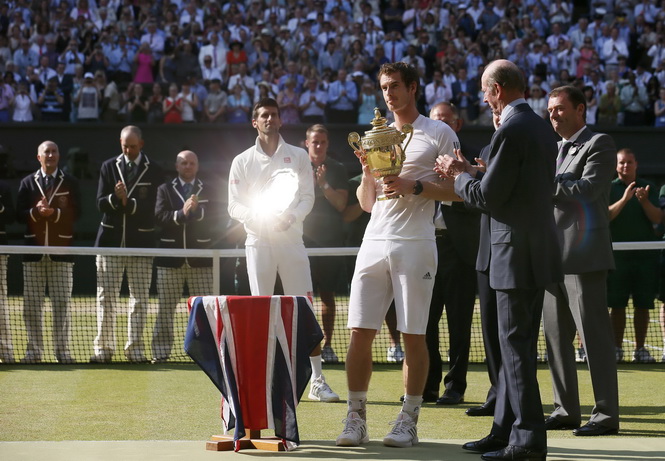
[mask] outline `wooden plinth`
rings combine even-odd
[[[258,430],[250,430],[248,435],[239,440],[240,449],[258,449],[268,451],[287,451],[282,439],[275,437],[261,437],[261,432]],[[206,450],[213,451],[228,451],[236,449],[232,435],[213,435],[210,441],[206,442]]]

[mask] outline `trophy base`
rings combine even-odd
[[[381,195],[377,196],[376,200],[379,201],[389,200],[396,199],[404,197],[403,195],[398,195],[390,197],[389,197],[385,195]]]

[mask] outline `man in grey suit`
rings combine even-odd
[[[551,121],[555,130],[562,138],[557,164],[555,200],[555,217],[563,253],[564,282],[553,284],[547,288],[543,310],[544,329],[554,394],[554,410],[545,422],[546,430],[575,429],[573,433],[578,436],[592,436],[617,433],[619,425],[618,384],[611,323],[607,307],[606,273],[614,267],[609,222],[609,190],[616,166],[616,148],[611,136],[594,133],[585,125],[586,105],[583,93],[573,86],[562,86],[551,91],[548,106]],[[595,403],[590,421],[580,428],[581,417],[574,343],[578,330],[586,353],[594,393]]]
[[[493,426],[488,437],[464,444],[463,449],[484,454],[482,460],[545,460],[547,451],[546,434],[536,373],[537,343],[545,287],[562,280],[561,253],[556,234],[552,200],[556,153],[556,136],[547,122],[533,112],[524,99],[525,83],[521,70],[508,60],[497,60],[488,65],[481,79],[484,99],[495,113],[501,113],[500,127],[492,137],[486,174],[479,174],[457,151],[458,159],[439,157],[440,170],[455,178],[455,192],[468,203],[485,211],[489,217],[481,225],[480,245],[476,269],[488,275],[490,287],[494,290],[497,304],[498,335],[502,361],[500,366]]]

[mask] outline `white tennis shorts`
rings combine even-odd
[[[363,328],[379,330],[392,300],[395,299],[397,329],[403,333],[424,335],[427,327],[429,309],[437,266],[437,254],[435,240],[364,240],[358,254],[350,292],[348,328]]]

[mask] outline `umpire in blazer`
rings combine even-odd
[[[155,214],[158,224],[161,228],[160,248],[195,249],[205,249],[211,247],[211,232],[215,227],[214,214],[209,206],[209,190],[197,176],[199,167],[197,155],[193,151],[186,150],[177,154],[175,167],[178,175],[158,188]],[[154,259],[157,267],[157,282],[159,301],[159,309],[153,332],[152,346],[153,362],[164,362],[169,358],[173,344],[173,322],[177,303],[182,297],[183,287],[186,282],[190,296],[212,295],[212,260],[208,258],[158,257]]]
[[[489,219],[482,221],[489,225],[482,228],[476,269],[488,274],[490,287],[495,291],[497,306],[498,334],[502,363],[500,367],[493,427],[486,438],[464,444],[463,449],[481,453],[484,460],[545,460],[547,451],[546,434],[536,373],[537,344],[545,287],[562,280],[561,253],[557,237],[553,208],[554,178],[557,143],[555,134],[549,124],[532,111],[524,99],[525,83],[521,70],[508,60],[497,60],[488,65],[482,77],[483,97],[495,113],[501,113],[501,125],[492,137],[486,174],[474,178],[475,172],[460,154],[457,160],[450,157],[443,157],[443,168],[448,168],[449,175],[455,177],[455,192],[467,202],[486,211]]]
[[[157,189],[164,179],[163,172],[142,150],[144,143],[140,128],[131,125],[123,128],[120,137],[122,153],[104,162],[101,167],[97,195],[97,207],[103,214],[95,243],[96,247],[151,248],[155,247],[155,208]],[[142,338],[145,323],[152,269],[152,257],[97,255],[97,335],[94,341],[94,354],[89,360],[94,363],[101,363],[110,361],[115,351],[114,317],[118,304],[118,297],[124,272],[126,271],[130,294],[128,333],[128,339],[125,345],[125,356],[132,362],[146,362]]]
[[[7,265],[8,255],[4,255],[0,254],[0,363],[15,363],[10,326],[9,307],[7,296]],[[15,211],[10,186],[5,182],[0,180],[0,245],[7,245],[8,241],[5,229],[7,225],[13,223],[15,216]]]
[[[57,167],[60,158],[58,146],[53,141],[45,141],[39,145],[37,157],[41,165],[40,169],[24,178],[19,185],[16,210],[18,222],[26,224],[25,244],[33,246],[71,246],[73,239],[74,223],[79,218],[80,210],[79,186],[77,180]],[[47,285],[52,306],[53,326],[53,341],[56,359],[60,363],[74,363],[69,350],[70,328],[70,315],[69,310],[73,283],[72,272],[74,256],[64,255],[43,255],[32,254],[23,256],[24,302],[24,318],[28,340],[27,350],[22,362],[27,363],[39,362],[43,359],[44,347],[42,331],[44,297]]]
[[[555,217],[563,252],[564,282],[551,285],[546,291],[543,315],[545,337],[554,393],[554,410],[546,420],[547,430],[575,429],[574,434],[579,436],[617,433],[619,424],[618,385],[612,328],[608,311],[606,282],[608,270],[614,269],[611,237],[609,227],[609,196],[610,186],[616,167],[616,148],[611,136],[594,133],[585,125],[586,105],[584,96],[580,90],[572,86],[562,86],[551,91],[548,106],[551,121],[555,130],[563,139],[560,145],[555,182]],[[581,417],[574,346],[577,331],[580,335],[585,349],[595,400],[590,421],[580,429]]]

